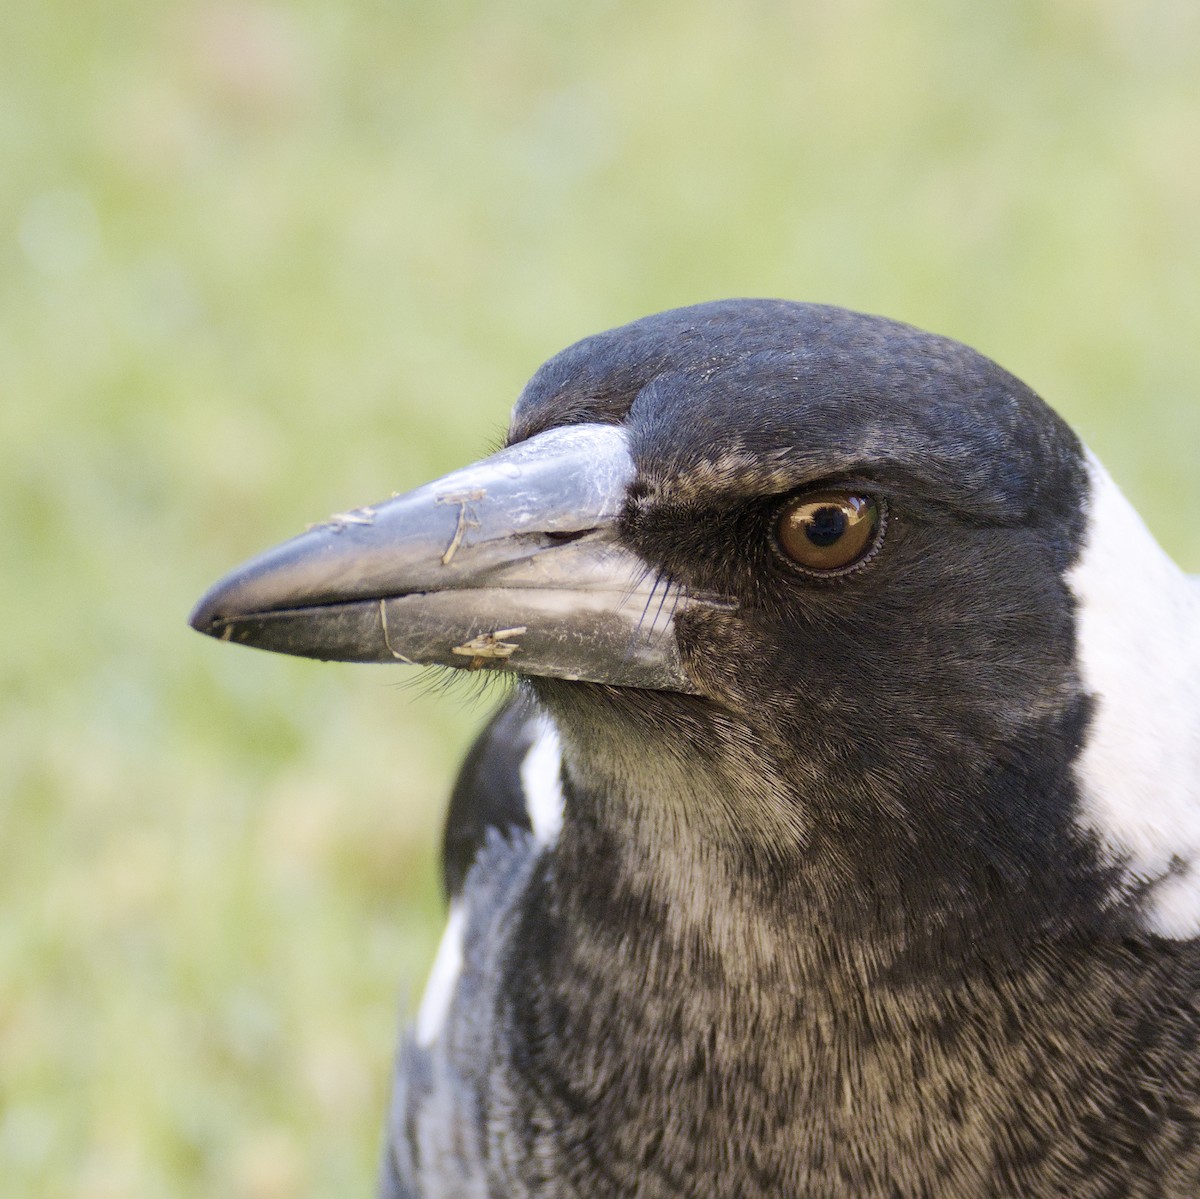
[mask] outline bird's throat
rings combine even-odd
[[[844,969],[848,985],[871,986],[886,978],[959,976],[986,962],[1011,964],[1047,940],[1099,928],[1104,878],[1094,876],[1089,847],[1067,844],[1028,863],[1029,874],[1013,873],[1011,847],[990,845],[970,830],[906,821],[914,805],[906,794],[881,795],[877,785],[794,755],[789,759],[735,717],[698,698],[551,682],[537,690],[561,733],[565,818],[550,860],[555,902],[600,939],[612,939],[673,960],[682,972],[706,963],[747,984],[784,977],[803,987]]]

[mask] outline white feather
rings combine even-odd
[[[463,946],[466,910],[460,899],[450,903],[447,922],[418,1011],[415,1034],[416,1043],[423,1048],[428,1048],[436,1041],[444,1025],[451,1006],[463,963]]]
[[[1150,932],[1178,939],[1200,935],[1200,586],[1172,563],[1098,461],[1090,457],[1089,525],[1083,554],[1067,580],[1078,602],[1078,657],[1084,686],[1097,706],[1076,770],[1081,793],[1081,820],[1127,867],[1133,884],[1149,884],[1144,915]]]
[[[556,728],[548,718],[542,717],[539,722],[540,727],[537,738],[523,759],[520,769],[520,776],[526,804],[535,840],[543,846],[550,846],[556,841],[562,826],[564,803],[561,781],[561,746]]]

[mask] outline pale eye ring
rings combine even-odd
[[[864,564],[879,549],[886,526],[886,506],[883,501],[852,491],[823,490],[803,493],[789,501],[780,514],[776,525],[775,536],[778,548],[789,561],[807,573],[820,576],[831,576],[846,573]]]

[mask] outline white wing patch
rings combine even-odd
[[[422,1049],[431,1046],[440,1034],[450,1009],[462,967],[466,910],[462,900],[455,900],[450,903],[447,923],[418,1010],[415,1033],[416,1042]]]
[[[523,760],[519,772],[527,810],[535,839],[540,845],[547,846],[554,844],[561,829],[563,819],[564,801],[561,782],[562,757],[559,737],[553,722],[544,716],[539,718],[539,734]]]
[[[538,735],[522,760],[519,770],[521,785],[535,841],[546,848],[555,842],[562,825],[564,803],[561,782],[561,749],[557,730],[549,718],[542,716],[538,718]],[[450,902],[447,923],[418,1010],[415,1029],[416,1045],[428,1049],[438,1038],[446,1022],[463,967],[467,908],[465,899],[461,897]]]
[[[1128,865],[1131,885],[1148,885],[1144,910],[1148,931],[1165,937],[1188,938],[1200,935],[1200,583],[1182,573],[1163,551],[1099,462],[1089,455],[1091,490],[1085,551],[1066,579],[1078,602],[1078,657],[1084,687],[1094,697],[1096,711],[1076,767],[1083,824]]]

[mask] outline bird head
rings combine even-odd
[[[1065,928],[1102,920],[1173,937],[1200,932],[1200,758],[1197,588],[1170,563],[1070,428],[1024,384],[972,349],[902,324],[832,308],[775,301],[727,301],[666,312],[578,342],[539,368],[515,406],[505,449],[419,490],[340,515],[240,567],[208,592],[192,614],[194,628],[232,642],[327,659],[433,664],[522,675],[561,728],[574,790],[594,793],[661,844],[694,836],[754,863],[762,879],[825,878],[834,908],[904,903],[935,925],[953,908],[980,919]]]

